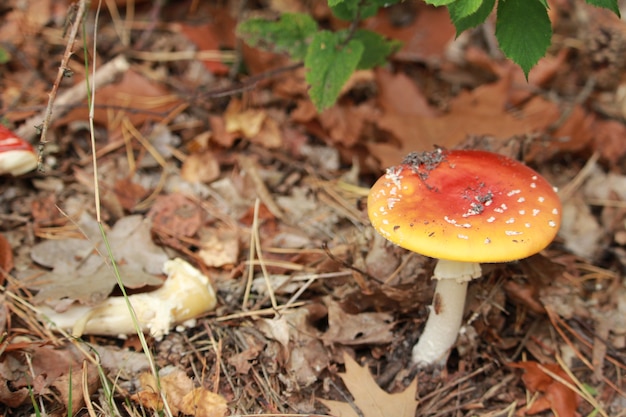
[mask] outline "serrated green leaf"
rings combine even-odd
[[[605,8],[614,12],[618,17],[622,17],[621,16],[618,4],[618,0],[586,0],[587,3],[594,6]]]
[[[546,52],[551,42],[552,29],[547,10],[539,0],[498,0],[495,35],[504,54],[520,66],[527,78],[530,70]]]
[[[456,15],[460,18],[464,18],[469,16],[475,13],[483,3],[483,0],[464,0],[460,1],[456,1],[452,3],[448,4],[448,9],[450,10],[454,9]]]
[[[360,41],[364,48],[360,61],[358,62],[357,69],[369,69],[386,64],[388,56],[399,50],[402,44],[396,40],[389,40],[377,33],[367,30],[360,29],[355,32],[353,36],[353,39]]]
[[[236,32],[238,36],[242,37],[245,42],[252,46],[269,50],[280,53],[288,53],[294,60],[303,60],[306,54],[309,42],[313,35],[317,32],[318,28],[317,24],[313,18],[309,15],[301,13],[286,13],[281,15],[280,19],[276,21],[271,21],[263,19],[250,19],[238,25]]]
[[[424,0],[425,3],[438,7],[440,6],[444,6],[450,4],[454,2],[462,2],[465,0]]]
[[[478,9],[472,14],[464,16],[462,11],[457,10],[459,2],[451,3],[448,7],[449,13],[452,21],[456,29],[456,36],[458,36],[464,31],[482,24],[493,10],[495,4],[495,0],[482,0],[482,1]]]
[[[361,4],[353,0],[349,0],[337,4],[333,6],[329,5],[333,14],[341,20],[349,21],[353,21],[358,18],[363,19],[371,17],[375,15],[380,7],[378,4],[368,1]]]
[[[322,111],[335,103],[343,86],[357,67],[362,55],[364,47],[360,41],[353,39],[345,46],[341,45],[341,37],[334,33],[327,31],[321,31],[314,36],[305,58],[306,80],[310,86],[309,94],[318,111]]]

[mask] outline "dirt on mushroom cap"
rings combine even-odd
[[[439,149],[432,152],[409,155],[400,165],[390,168],[372,187],[368,200],[368,211],[372,224],[386,238],[402,247],[434,258],[473,262],[504,262],[527,257],[545,248],[554,238],[560,225],[561,203],[552,186],[535,171],[519,162],[495,153],[466,150],[450,151]]]

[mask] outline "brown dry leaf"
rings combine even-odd
[[[394,337],[392,330],[393,326],[395,325],[392,314],[383,312],[360,312],[357,314],[348,314],[341,308],[340,304],[327,297],[324,301],[328,308],[328,319],[329,327],[327,332],[323,335],[323,340],[330,342],[339,343],[345,345],[360,345],[383,344],[392,342]]]
[[[436,146],[453,148],[471,135],[489,135],[499,139],[506,139],[516,136],[523,136],[543,129],[558,119],[560,110],[557,105],[540,97],[533,98],[515,114],[509,111],[507,104],[511,88],[511,76],[506,76],[493,83],[480,86],[471,91],[462,92],[450,102],[448,112],[438,117],[427,116],[428,109],[411,104],[415,101],[420,102],[424,100],[418,89],[407,90],[406,94],[397,96],[387,90],[387,82],[380,82],[381,96],[381,105],[386,112],[378,121],[378,125],[382,130],[390,132],[400,143],[400,147],[384,143],[369,143],[368,147],[373,155],[377,156],[383,166],[397,165],[408,152],[431,150]],[[379,72],[381,81],[386,81],[390,77],[382,77],[383,71]]]
[[[226,123],[224,117],[211,115],[208,119],[212,134],[210,138],[211,142],[213,142],[225,148],[231,148],[238,136],[226,130]]]
[[[220,51],[224,46],[233,47],[235,44],[232,34],[226,45],[223,41],[223,35],[230,33],[234,34],[234,29],[235,23],[228,13],[222,13],[221,18],[228,18],[231,25],[231,30],[220,33],[217,32],[215,25],[216,20],[214,16],[209,23],[189,25],[182,23],[178,25],[182,34],[196,46],[198,51]],[[213,60],[205,60],[201,63],[212,73],[218,75],[223,75],[228,74],[229,67],[221,62]]]
[[[319,380],[319,374],[329,366],[329,351],[318,338],[319,331],[311,324],[319,320],[327,314],[327,310],[322,304],[311,304],[305,307],[286,311],[279,317],[271,319],[261,319],[256,321],[256,327],[268,338],[281,344],[282,348],[280,354],[276,355],[277,360],[287,371],[285,376],[290,379],[301,388],[309,386]]]
[[[371,103],[367,102],[359,105],[352,105],[346,106],[340,105],[336,105],[331,108],[326,110],[318,116],[319,121],[333,142],[347,147],[351,147],[355,145],[361,136],[363,130],[366,123],[373,122],[380,116],[378,112]]]
[[[253,108],[244,109],[241,101],[237,99],[232,99],[224,115],[225,127],[226,132],[237,136],[241,136],[255,143],[268,148],[279,148],[282,144],[282,137],[278,123],[267,114],[266,110]]]
[[[613,166],[617,165],[623,159],[626,154],[626,141],[623,140],[626,136],[626,127],[623,122],[615,120],[602,120],[596,118],[593,125],[594,137],[594,149],[601,154],[602,159],[605,159]]]
[[[125,210],[132,211],[135,207],[148,193],[148,191],[144,187],[128,178],[124,178],[116,181],[113,187],[113,190],[120,204]]]
[[[147,216],[152,219],[152,228],[155,233],[159,235],[161,242],[176,249],[180,249],[184,245],[178,240],[182,238],[194,236],[198,231],[202,224],[203,219],[202,212],[198,205],[181,193],[174,193],[167,195],[162,195],[157,198]]]
[[[223,227],[215,227],[208,229],[204,229],[200,230],[201,244],[198,255],[205,265],[212,267],[218,267],[231,266],[236,264],[239,258],[240,248],[239,234],[237,230],[233,228]]]
[[[60,404],[68,405],[71,397],[71,409],[76,413],[84,404],[83,385],[84,371],[87,381],[88,395],[93,394],[99,386],[99,377],[95,365],[83,358],[81,353],[72,346],[65,346],[60,348],[31,344],[27,348],[6,352],[0,361],[0,375],[3,380],[0,391],[0,402],[13,407],[30,401],[30,391],[36,395],[45,395],[50,393],[52,388],[60,397]],[[12,390],[8,390],[7,383],[11,384]],[[27,354],[30,358],[30,362],[25,358]],[[72,382],[70,383],[70,373]]]
[[[219,178],[221,171],[219,163],[214,153],[206,151],[208,152],[195,153],[188,156],[183,163],[180,174],[184,180],[194,183],[209,183]]]
[[[25,287],[40,290],[34,299],[37,304],[44,301],[55,302],[62,300],[75,300],[85,304],[95,304],[107,298],[117,283],[115,276],[110,266],[97,224],[94,219],[85,214],[79,222],[80,228],[87,238],[81,239],[46,240],[34,246],[31,252],[31,258],[40,265],[52,268],[51,272],[41,274],[36,280],[25,282]],[[148,285],[160,285],[163,281],[157,276],[162,273],[161,268],[168,257],[162,249],[153,243],[150,234],[150,221],[144,219],[141,214],[120,219],[107,235],[124,284],[129,288],[139,288]]]
[[[363,24],[366,29],[372,30],[385,36],[402,42],[402,49],[394,55],[396,59],[415,62],[439,62],[443,59],[447,46],[455,38],[455,29],[450,20],[449,15],[445,8],[429,6],[420,2],[404,2],[391,8],[383,8],[375,17],[366,20]]]
[[[182,369],[171,366],[160,370],[158,382],[152,373],[146,372],[140,375],[139,379],[142,390],[131,396],[132,400],[136,401],[146,407],[159,411],[163,410],[163,404],[160,392],[164,393],[168,404],[173,414],[193,415],[195,417],[221,417],[226,415],[227,409],[227,402],[222,396],[200,387],[195,387],[193,382]]]
[[[545,370],[568,382],[573,383],[565,371],[557,364],[541,364],[532,361],[522,362],[509,364],[509,366],[523,369],[525,372],[522,379],[528,390],[533,393],[538,392],[544,394],[535,401],[529,405],[525,409],[519,410],[524,415],[533,415],[550,409],[560,417],[574,417],[577,415],[576,411],[580,402],[580,397],[573,391],[565,385],[552,377]]]
[[[417,387],[417,379],[413,380],[411,384],[401,393],[390,394],[380,388],[366,367],[360,367],[356,361],[344,353],[346,372],[339,375],[354,398],[354,403],[365,417],[414,417],[418,402],[415,398]],[[324,405],[330,409],[330,415],[338,417],[358,417],[359,415],[349,403],[318,398]]]
[[[192,390],[183,397],[181,405],[181,412],[187,415],[191,415],[195,417],[222,417],[226,415],[227,409],[227,405],[226,401],[223,397],[204,388],[199,387]]]
[[[0,285],[4,285],[6,279],[6,275],[12,270],[14,265],[13,260],[13,254],[12,249],[10,244],[4,236],[0,233]]]
[[[165,83],[157,83],[150,80],[140,73],[131,69],[124,72],[119,82],[100,87],[98,93],[99,106],[95,109],[94,116],[95,123],[112,129],[120,127],[118,123],[110,124],[113,120],[120,122],[120,116],[126,117],[135,126],[142,126],[146,121],[162,119],[168,111],[181,104],[181,100],[164,87]],[[82,121],[89,119],[88,109],[86,105],[84,108],[77,108],[71,111],[58,122],[63,125],[75,120]],[[135,111],[125,111],[126,107]],[[84,83],[82,79],[76,81]]]

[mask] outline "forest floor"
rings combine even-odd
[[[362,25],[404,43],[383,68],[355,73],[335,106],[318,114],[308,98],[303,68],[285,57],[249,48],[234,36],[237,22],[252,13],[274,16],[291,11],[307,12],[330,29],[346,24],[332,20],[325,1],[108,1],[98,15],[94,0],[80,26],[47,129],[40,169],[15,178],[0,178],[0,265],[4,271],[0,325],[0,409],[3,415],[246,415],[432,416],[626,416],[626,166],[626,26],[618,17],[575,0],[552,1],[553,45],[526,81],[520,69],[504,58],[496,47],[492,22],[456,38],[446,11],[408,0],[364,21]],[[443,368],[418,369],[410,363],[411,349],[420,336],[433,294],[433,260],[389,244],[372,229],[366,211],[367,192],[374,181],[411,151],[431,151],[435,147],[480,149],[502,153],[528,164],[559,189],[564,217],[558,238],[541,253],[517,262],[483,265],[483,277],[470,284],[463,331]],[[0,8],[0,115],[2,122],[36,146],[38,134],[78,8],[62,0],[8,0]],[[142,293],[155,317],[143,339],[127,323],[128,313],[109,260],[115,259],[131,301]],[[178,310],[170,324],[164,287],[177,274],[208,277],[215,294],[193,286],[175,294]],[[96,79],[91,129],[85,77]],[[73,321],[61,323],[62,311],[77,311]],[[112,250],[109,256],[98,225],[102,225]],[[91,132],[97,153],[93,163]]]

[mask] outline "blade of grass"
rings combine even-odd
[[[91,64],[93,74],[91,80],[95,79],[96,70],[97,42],[97,36],[93,37],[93,48],[90,54],[85,50],[85,57],[86,75],[85,82],[87,82],[89,110],[89,123],[90,139],[93,158],[92,157],[94,185],[94,201],[96,212],[96,218],[102,238],[106,248],[107,255],[111,263],[118,286],[121,291],[132,320],[141,345],[144,353],[148,361],[151,371],[155,378],[163,404],[164,410],[168,417],[172,417],[173,415],[164,392],[161,388],[158,369],[146,340],[145,336],[142,331],[135,311],[128,298],[127,292],[123,282],[102,222],[98,175],[98,166],[96,152],[94,117],[95,113],[95,85],[90,84],[89,67]],[[103,1],[99,0],[94,19],[94,33],[98,33],[98,21]],[[89,60],[89,56],[93,60],[90,64]]]

